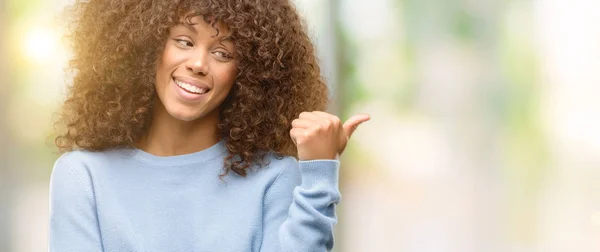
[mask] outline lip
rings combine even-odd
[[[194,82],[186,81],[186,79],[180,78],[171,78],[172,86],[175,90],[174,90],[178,95],[181,100],[185,102],[197,102],[203,100],[206,96],[211,90],[205,85],[202,84],[198,82]],[[175,81],[176,79],[179,81],[187,83],[191,85],[193,85],[199,88],[204,88],[209,90],[205,93],[201,94],[192,93],[185,90],[177,85]]]
[[[211,89],[209,86],[203,83],[196,80],[190,78],[184,77],[173,76],[173,81],[178,80],[178,81],[186,83],[199,88],[209,90],[207,91],[208,93]]]

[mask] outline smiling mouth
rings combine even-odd
[[[173,79],[176,85],[181,88],[187,92],[200,95],[203,94],[207,93],[209,90],[209,89],[197,87],[197,86],[191,84],[175,79]]]

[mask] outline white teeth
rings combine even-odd
[[[175,83],[180,87],[190,92],[196,93],[198,94],[202,94],[207,92],[207,89],[199,88],[195,86],[176,80],[175,79]]]

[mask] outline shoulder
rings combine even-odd
[[[109,150],[99,151],[77,150],[67,152],[63,154],[56,160],[55,165],[63,166],[66,165],[77,166],[81,166],[90,165],[98,163],[105,163],[122,159],[129,155],[127,149],[111,149]]]
[[[297,159],[291,156],[279,155],[272,153],[268,153],[265,157],[265,166],[260,169],[259,168],[260,172],[272,173],[273,176],[278,176],[282,173],[287,173],[297,171],[299,163]]]
[[[69,203],[69,198],[74,200],[91,198],[93,193],[90,173],[86,164],[92,155],[88,151],[77,150],[62,154],[56,161],[54,164],[50,178],[50,200],[55,203],[51,205],[64,205],[65,202]],[[61,204],[55,202],[64,202]]]
[[[291,168],[298,168],[298,163],[297,159],[291,156],[284,156],[271,153],[270,153],[266,155],[267,166],[276,168],[280,171],[282,171]]]
[[[52,218],[59,219],[66,215],[79,214],[86,212],[92,211],[96,198],[95,179],[97,171],[102,170],[99,165],[106,162],[113,156],[112,151],[96,152],[77,150],[62,154],[56,161],[53,167],[50,178],[49,189],[49,196]],[[73,211],[80,211],[76,213]]]
[[[253,181],[252,184],[262,184],[267,188],[282,178],[293,178],[294,181],[301,181],[298,165],[298,161],[292,156],[286,156],[278,155],[270,152],[265,155],[261,161],[252,165],[247,171],[248,173],[246,177],[242,178],[243,177],[238,178],[232,175],[235,180],[239,179],[243,181]]]
[[[64,153],[55,161],[52,172],[53,175],[58,174],[72,174],[73,176],[82,177],[89,176],[96,169],[100,167],[109,167],[113,164],[120,161],[127,156],[127,151],[124,149],[110,149],[112,150],[98,151],[76,150]]]
[[[266,166],[260,169],[258,173],[263,173],[263,176],[267,176],[270,183],[268,184],[288,184],[292,186],[298,185],[301,181],[301,176],[299,168],[299,163],[294,157],[290,156],[283,156],[270,153],[265,158]]]

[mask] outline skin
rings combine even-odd
[[[215,144],[219,141],[217,133],[217,125],[219,118],[219,106],[227,96],[233,85],[237,72],[238,61],[235,57],[235,49],[232,42],[228,38],[229,30],[218,22],[214,28],[200,17],[195,17],[191,20],[195,25],[180,25],[172,27],[164,48],[161,60],[157,67],[155,87],[159,98],[154,107],[152,124],[146,137],[140,141],[139,147],[147,152],[160,156],[168,156],[185,154],[203,150]],[[201,95],[190,94],[175,84],[175,79],[202,88],[207,88],[208,92]],[[219,35],[215,37],[217,33],[215,28],[219,29]]]
[[[138,148],[158,156],[169,156],[187,154],[203,150],[219,142],[217,127],[219,116],[219,107],[231,90],[238,71],[238,61],[233,43],[228,39],[229,32],[225,26],[217,22],[214,27],[199,17],[195,17],[191,20],[194,25],[180,25],[172,27],[156,72],[156,82],[155,87],[159,98],[154,107],[152,124],[146,137],[138,143]],[[290,135],[297,147],[299,160],[334,159],[342,153],[350,137],[358,125],[370,119],[368,115],[355,115],[342,124],[338,117],[321,111],[302,112],[299,117],[293,121]],[[176,80],[209,90],[203,94],[193,94],[176,85]]]
[[[321,111],[314,111],[312,112],[302,112],[299,117],[292,122],[292,128],[290,131],[290,135],[297,147],[299,160],[336,159],[337,156],[342,154],[352,134],[360,124],[369,120],[370,116],[365,114],[361,114],[353,116],[343,123],[340,120],[337,116]]]

